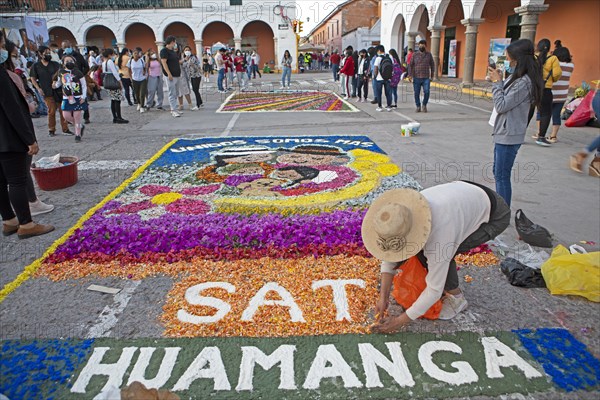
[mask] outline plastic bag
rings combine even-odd
[[[565,123],[565,127],[578,127],[585,126],[589,120],[595,117],[595,114],[592,108],[592,101],[595,95],[595,91],[589,91],[583,100],[573,113],[567,120]]]
[[[419,256],[413,256],[406,261],[400,268],[397,275],[394,278],[393,283],[394,289],[392,293],[397,302],[406,310],[416,301],[426,287],[426,283],[425,279],[428,272],[417,257]],[[441,300],[437,300],[421,318],[434,320],[438,318],[442,307]]]
[[[600,252],[586,253],[584,249],[579,246],[571,246],[573,253],[563,246],[558,244],[553,250],[551,256],[542,266],[541,271],[547,286],[551,294],[556,295],[577,295],[582,296],[594,302],[600,302]]]
[[[533,288],[546,287],[545,282],[540,270],[532,268],[512,258],[507,258],[501,262],[501,270],[507,277],[511,285],[520,287]]]
[[[533,246],[548,248],[553,247],[551,235],[547,229],[539,225],[534,223],[525,216],[525,215],[520,208],[515,214],[515,226],[521,240]]]
[[[34,163],[34,167],[37,168],[46,169],[60,167],[63,165],[60,162],[60,154],[57,154],[51,157],[45,157],[41,158]]]

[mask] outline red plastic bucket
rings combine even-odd
[[[78,172],[77,165],[79,161],[77,157],[63,156],[65,157],[60,157],[59,162],[62,164],[68,163],[68,165],[64,165],[59,167],[43,169],[44,168],[36,168],[34,163],[32,164],[31,171],[40,189],[46,191],[56,190],[66,188],[75,185],[78,180]]]

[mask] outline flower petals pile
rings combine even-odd
[[[235,94],[221,107],[220,112],[244,112],[277,111],[350,111],[355,111],[357,110],[333,93],[324,91],[274,91],[272,92],[244,92]]]

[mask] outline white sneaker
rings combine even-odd
[[[284,87],[283,85],[278,88],[280,89],[285,89],[285,85]]]
[[[442,300],[442,308],[438,319],[443,320],[449,320],[453,318],[457,315],[462,311],[467,308],[468,304],[464,296],[464,294],[459,297],[447,293],[445,297]]]
[[[382,108],[378,107],[376,109],[377,112],[381,112],[382,110]]]
[[[141,107],[138,103],[137,108],[137,110],[140,111]]]
[[[196,111],[200,109],[196,106],[193,107],[189,109],[192,111]]]
[[[361,98],[357,98],[355,101],[356,103],[361,102]]]
[[[181,114],[179,112],[173,111],[172,110],[171,115],[176,118],[181,116]]]
[[[391,112],[392,111],[391,107],[386,107],[386,111]]]
[[[142,107],[139,109],[140,113],[145,113],[146,112],[146,108]]]
[[[349,96],[346,95],[345,97],[344,95],[344,99],[349,99]]]
[[[55,207],[52,205],[46,204],[40,200],[38,198],[34,203],[30,202],[29,204],[30,208],[31,216],[35,216],[53,211]]]

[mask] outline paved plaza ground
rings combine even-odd
[[[69,188],[51,192],[37,191],[42,200],[56,206],[55,211],[37,218],[38,222],[54,224],[57,230],[45,236],[20,241],[14,236],[0,241],[0,289],[16,279],[26,266],[38,258],[85,213],[124,181],[141,165],[172,139],[217,136],[278,136],[365,135],[375,142],[398,165],[424,187],[461,179],[482,183],[493,188],[493,144],[488,121],[492,107],[490,100],[433,88],[428,113],[415,113],[412,89],[405,84],[399,88],[398,108],[390,112],[376,112],[373,104],[350,101],[359,111],[347,113],[292,112],[282,113],[215,113],[227,96],[215,92],[214,75],[203,88],[204,107],[198,111],[184,111],[181,118],[173,118],[169,112],[153,109],[141,115],[123,101],[123,117],[131,121],[126,125],[112,124],[109,98],[91,103],[91,121],[80,144],[70,136],[47,137],[46,118],[34,119],[41,157],[59,153],[80,158],[79,183]],[[161,338],[165,329],[158,320],[174,279],[158,276],[144,279],[138,286],[116,278],[89,278],[54,282],[42,278],[26,280],[0,304],[0,339],[81,338],[100,336],[119,339]],[[582,241],[595,242],[584,246],[588,251],[598,251],[600,240],[600,179],[576,173],[568,169],[569,156],[590,142],[600,131],[593,128],[561,128],[558,143],[549,148],[537,146],[531,138],[534,131],[531,126],[514,167],[512,211],[522,209],[528,217],[547,228],[554,236],[555,242],[568,246]],[[408,330],[415,332],[450,333],[456,331],[485,332],[532,328],[566,328],[600,359],[600,306],[579,297],[552,296],[546,289],[523,289],[511,286],[497,267],[480,268],[469,267],[459,270],[460,276],[471,275],[473,282],[461,282],[470,307],[451,322],[418,320]],[[292,75],[292,89],[339,90],[328,72]],[[530,253],[518,239],[513,223],[500,237],[508,254],[517,250],[524,257]],[[252,90],[279,89],[279,75],[272,74],[253,81]],[[535,398],[594,398],[599,392],[571,394],[544,391]],[[401,138],[400,126],[411,121],[421,122],[420,135]],[[121,288],[125,294],[114,296],[86,290],[90,284]],[[106,313],[115,318],[107,323]]]

